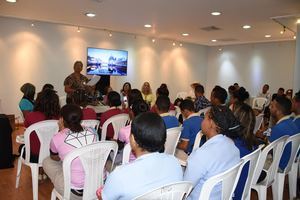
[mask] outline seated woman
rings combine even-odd
[[[27,113],[32,112],[34,108],[34,102],[35,90],[35,86],[33,84],[29,83],[24,83],[20,89],[23,94],[23,96],[19,103],[19,107],[22,112],[24,118],[25,118]]]
[[[120,95],[121,101],[122,103],[124,108],[127,108],[128,107],[127,102],[128,104],[128,97],[131,91],[131,84],[129,82],[125,82],[123,85],[123,86],[120,92],[121,92],[121,97]]]
[[[239,163],[240,159],[239,151],[232,140],[223,134],[228,134],[233,135],[238,134],[240,124],[228,107],[224,106],[212,106],[206,114],[201,126],[202,128],[202,133],[206,135],[207,141],[201,147],[196,150],[192,152],[187,161],[187,167],[184,176],[184,181],[190,181],[194,184],[194,188],[190,195],[190,199],[198,199],[204,183],[206,181],[210,178],[227,170]],[[213,188],[213,190],[210,196],[210,199],[221,199],[222,195],[221,186],[219,185]]]
[[[28,113],[25,118],[24,123],[24,125],[26,128],[33,124],[44,120],[55,119],[59,119],[60,106],[59,103],[59,98],[55,91],[50,89],[45,89],[47,90],[42,91],[36,100],[33,112]],[[30,144],[31,154],[30,158],[31,162],[38,162],[38,156],[40,148],[40,143],[38,137],[35,132],[30,135]]]
[[[101,129],[102,127],[106,120],[107,120],[111,117],[118,114],[124,113],[124,111],[119,108],[117,108],[121,105],[121,101],[120,96],[117,92],[113,91],[112,90],[109,94],[108,92],[108,103],[110,107],[110,109],[105,112],[101,114],[100,121],[100,125]],[[108,140],[112,139],[114,135],[114,131],[112,126],[111,124],[107,127],[107,131],[106,138]]]
[[[258,142],[256,138],[253,133],[254,128],[255,124],[255,115],[253,109],[248,105],[244,103],[235,104],[235,108],[233,112],[236,118],[240,121],[241,125],[243,128],[240,133],[239,137],[232,138],[237,148],[239,149],[240,153],[240,158],[241,158],[249,154],[257,148],[258,144]],[[240,178],[238,183],[234,194],[235,194],[233,199],[241,199],[243,192],[244,187],[248,176],[249,164],[246,164],[243,169],[241,173]]]
[[[149,106],[153,106],[155,102],[155,98],[152,92],[152,90],[150,86],[150,83],[148,82],[144,82],[144,83],[141,90],[143,98],[144,99],[146,103],[148,103]]]
[[[78,105],[68,104],[63,106],[61,110],[61,116],[59,122],[60,131],[54,135],[50,143],[50,157],[46,158],[43,162],[43,166],[44,170],[51,180],[56,190],[61,194],[63,194],[64,188],[64,178],[62,164],[66,156],[73,150],[87,145],[95,142],[97,137],[95,131],[90,128],[83,128],[80,124],[82,117],[82,111]],[[84,182],[85,177],[83,168],[81,163],[78,158],[72,162],[71,169],[71,199],[77,198],[81,196],[83,192]],[[65,140],[68,136],[73,138],[78,140]],[[83,134],[86,137],[82,137]],[[76,141],[73,144],[72,141]],[[81,142],[76,142],[79,140]]]
[[[237,90],[233,91],[230,101],[230,109],[233,110],[234,110],[235,105],[238,104],[244,103],[249,97],[249,94],[244,87],[241,87]]]
[[[74,92],[71,97],[72,98],[72,102],[77,105],[82,109],[83,115],[82,120],[96,120],[97,118],[96,112],[95,112],[93,108],[89,108],[85,106],[87,106],[87,93],[83,90],[79,89]]]

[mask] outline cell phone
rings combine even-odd
[[[127,96],[124,96],[123,99],[124,102],[127,102]]]

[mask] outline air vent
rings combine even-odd
[[[207,26],[209,27],[204,27],[200,28],[201,30],[208,31],[216,31],[221,30],[221,28],[214,26]]]
[[[237,39],[231,38],[220,38],[222,39],[217,39],[217,41],[222,42],[230,42],[239,41]]]

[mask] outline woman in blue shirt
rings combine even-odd
[[[23,115],[25,119],[25,115],[29,112],[32,112],[34,107],[34,102],[35,90],[35,86],[33,84],[29,83],[24,83],[20,89],[23,94],[23,96],[19,103],[19,107],[23,114]]]

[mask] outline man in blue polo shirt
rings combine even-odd
[[[287,135],[291,136],[297,134],[299,131],[293,120],[290,115],[291,113],[292,105],[291,101],[287,98],[283,96],[277,96],[271,103],[270,107],[270,111],[271,115],[276,122],[276,123],[271,129],[271,134],[269,137],[269,141],[272,142],[281,137],[285,135]],[[291,144],[288,144],[285,148],[279,164],[280,170],[284,170],[287,164],[290,157],[291,151]]]
[[[298,128],[300,133],[300,89],[295,95],[293,99],[293,111],[295,114],[294,122]]]
[[[170,101],[169,97],[164,95],[161,95],[157,97],[155,104],[157,112],[162,118],[163,119],[166,126],[166,129],[177,127],[179,126],[179,123],[176,117],[171,115],[170,115],[169,111],[170,105]]]
[[[186,99],[182,101],[180,105],[180,109],[182,114],[185,119],[182,126],[183,128],[177,148],[182,150],[186,152],[188,154],[192,152],[193,147],[196,135],[201,129],[202,118],[196,113],[195,113],[193,100]]]

